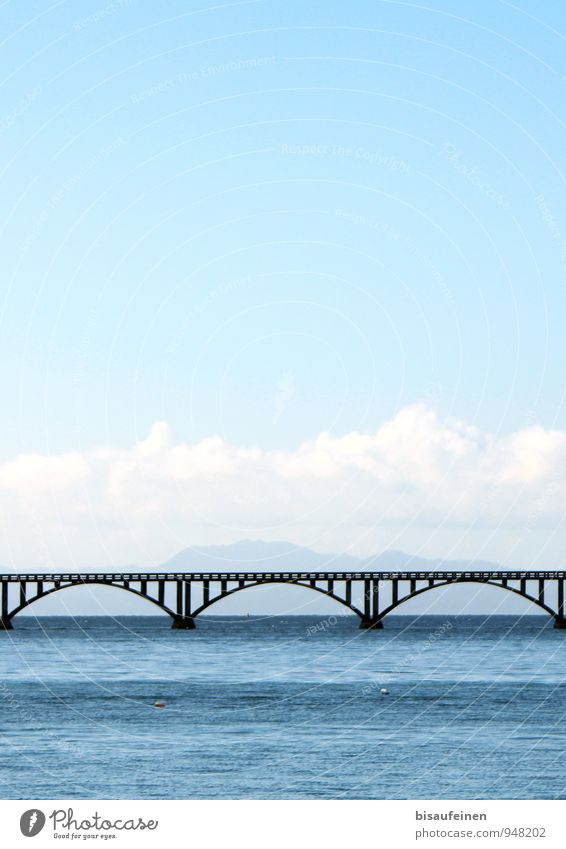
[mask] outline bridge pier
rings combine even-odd
[[[0,626],[0,630],[6,631],[13,629],[9,614],[9,585],[7,580],[2,580],[1,585],[1,605]]]
[[[555,619],[554,624],[554,628],[559,629],[566,629],[566,618],[558,616],[556,616]]]
[[[172,629],[191,630],[196,628],[193,617],[174,617],[172,624]]]
[[[373,619],[364,617],[360,619],[359,629],[368,630],[374,630],[383,629],[383,624],[381,619]]]

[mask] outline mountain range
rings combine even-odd
[[[160,566],[159,570],[196,572],[205,571],[274,571],[376,571],[436,569],[440,571],[495,570],[502,569],[499,564],[482,560],[452,560],[430,559],[396,550],[389,550],[362,559],[346,553],[338,554],[321,553],[283,541],[242,540],[228,545],[191,546],[180,551]]]

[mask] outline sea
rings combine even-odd
[[[0,633],[0,799],[566,799],[566,774],[562,767],[566,748],[566,631],[554,630],[550,619],[537,616],[392,616],[387,617],[383,631],[361,631],[352,616],[202,617],[193,631],[171,630],[167,617],[16,617],[13,631]]]

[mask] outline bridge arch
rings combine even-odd
[[[290,580],[283,582],[279,580],[262,580],[251,583],[247,583],[244,587],[235,587],[227,590],[221,594],[200,605],[192,611],[192,616],[195,617],[211,607],[215,604],[237,593],[257,587],[270,586],[275,585],[279,587],[289,586],[293,586],[317,592],[337,602],[344,607],[351,613],[358,615],[362,619],[364,614],[355,604],[349,603],[338,595],[325,589],[300,580]]]
[[[66,583],[62,586],[50,588],[26,599],[25,603],[20,603],[9,611],[8,618],[10,621],[19,613],[42,599],[54,594],[65,590],[79,587],[84,588],[92,586],[100,586],[128,592],[154,605],[174,619],[176,618],[176,614],[169,606],[160,603],[157,599],[134,588],[125,586],[123,584],[105,581],[90,580],[88,583],[78,581]]]
[[[464,584],[475,584],[479,586],[489,586],[494,588],[512,593],[529,602],[539,607],[552,617],[556,617],[556,611],[547,604],[535,597],[514,587],[506,586],[502,584],[487,580],[469,579],[460,579],[456,580],[448,580],[437,583],[431,586],[422,587],[411,592],[399,599],[395,602],[390,604],[380,611],[378,619],[380,621],[388,614],[395,610],[408,601],[432,590]]]

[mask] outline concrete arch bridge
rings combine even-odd
[[[564,604],[564,588],[566,572],[531,571],[463,572],[428,571],[402,572],[273,572],[228,571],[220,573],[115,573],[94,572],[1,574],[1,605],[0,630],[10,630],[15,616],[42,598],[70,587],[90,585],[112,586],[147,600],[172,617],[172,628],[193,629],[198,616],[220,600],[249,588],[269,584],[284,584],[305,587],[333,599],[358,616],[361,629],[381,629],[386,616],[410,599],[438,588],[458,584],[476,585],[490,585],[518,595],[535,605],[552,617],[556,628],[566,628]]]

